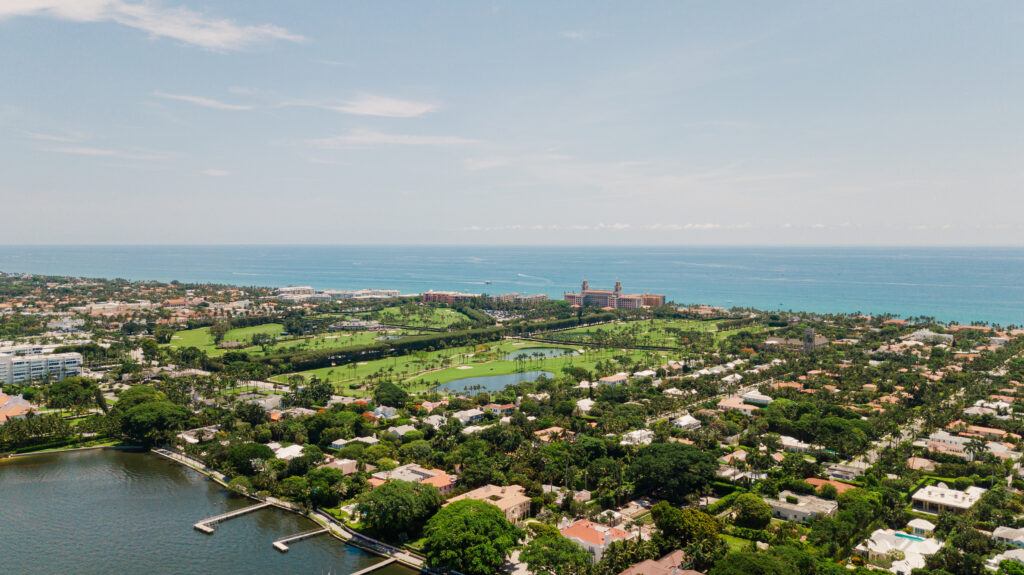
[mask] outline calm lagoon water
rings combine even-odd
[[[276,509],[265,509],[220,523],[213,535],[203,535],[191,527],[197,520],[251,504],[249,500],[230,493],[198,473],[151,454],[104,450],[58,453],[0,461],[0,552],[1,572],[13,574],[43,574],[66,573],[85,574],[144,573],[149,575],[214,573],[221,574],[279,573],[286,574],[350,574],[382,559],[324,535],[296,543],[283,555],[271,547],[272,540],[316,527],[308,519]],[[374,575],[412,575],[412,570],[388,566]]]
[[[530,347],[518,349],[509,353],[503,358],[506,360],[514,360],[520,357],[524,357],[524,359],[531,360],[538,356],[545,358],[560,357],[567,355],[574,355],[577,353],[573,350],[568,348],[542,347]]]
[[[490,392],[499,391],[510,385],[527,381],[534,381],[542,376],[553,377],[552,372],[542,371],[528,371],[504,375],[470,377],[453,381],[441,385],[438,387],[458,392],[472,394],[483,392]]]
[[[619,278],[626,291],[664,293],[677,302],[825,312],[893,313],[901,316],[927,315],[946,320],[1024,324],[1024,248],[1011,248],[650,247],[349,246],[0,246],[0,271],[164,281],[211,282],[259,286],[310,285],[319,288],[390,288],[413,294],[432,289],[495,293],[524,292],[560,297],[564,291],[577,289],[585,277],[595,287],[610,287]]]

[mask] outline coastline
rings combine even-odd
[[[162,448],[148,450],[153,454],[184,466],[203,475],[217,483],[227,491],[246,497],[251,500],[266,503],[276,508],[302,516],[326,529],[328,534],[344,543],[381,557],[385,560],[393,559],[404,566],[419,572],[426,572],[422,558],[408,552],[377,541],[351,530],[328,514],[316,509],[305,511],[291,503],[272,497],[263,499],[251,494],[238,492],[230,488],[223,474],[210,469],[203,463],[175,451]]]
[[[307,284],[319,289],[389,288],[408,293],[441,290],[500,293],[544,293],[553,299],[577,287],[584,277],[594,285],[610,285],[619,278],[631,290],[663,293],[680,304],[701,303],[726,307],[750,307],[766,311],[799,310],[816,313],[852,313],[891,314],[901,317],[928,316],[964,324],[980,321],[1004,325],[1024,323],[1024,307],[1020,304],[1024,281],[1024,249],[1012,247],[922,247],[888,246],[727,247],[671,246],[599,248],[595,246],[247,246],[0,246],[0,268],[2,272],[154,281],[276,287]]]

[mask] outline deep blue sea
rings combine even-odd
[[[593,287],[610,287],[618,278],[627,292],[662,292],[677,302],[825,312],[891,313],[903,316],[927,315],[950,321],[1024,324],[1024,249],[1015,248],[576,247],[401,246],[0,246],[0,271],[144,280],[207,282],[269,286],[308,284],[318,288],[394,288],[410,293],[433,289],[493,293],[544,293],[555,298],[589,278]]]

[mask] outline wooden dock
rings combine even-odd
[[[229,512],[204,519],[194,525],[195,529],[206,534],[212,534],[216,528],[212,527],[217,523],[271,506],[272,504],[268,502],[262,502],[256,504]]]
[[[352,575],[364,575],[391,564],[397,562],[397,558],[391,557],[383,561],[370,566],[366,568],[351,574]]]
[[[319,528],[289,536],[275,541],[273,543],[274,548],[283,553],[289,550],[287,544],[299,541],[311,537],[330,532],[328,528]]]

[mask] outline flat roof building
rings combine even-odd
[[[73,352],[66,353],[14,355],[0,354],[0,382],[7,384],[19,384],[48,379],[54,381],[81,374],[83,360],[81,354]]]
[[[829,500],[809,495],[798,495],[789,491],[781,491],[776,498],[765,498],[765,502],[771,507],[773,516],[784,520],[805,523],[816,517],[833,515],[839,506],[835,500]]]

